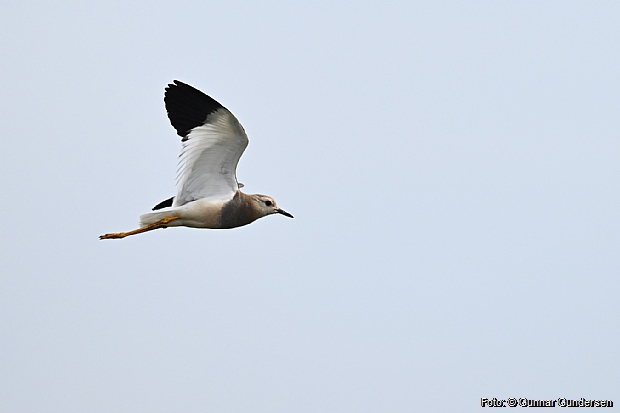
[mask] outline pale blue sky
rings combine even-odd
[[[296,2],[3,2],[0,16],[0,150],[2,214],[0,233],[0,412],[422,412],[478,411],[480,397],[605,398],[619,403],[620,177],[620,5],[615,2]],[[179,138],[169,124],[163,104],[164,86],[176,78],[208,93],[237,115],[251,139],[237,172],[246,192],[270,194],[296,219],[273,216],[236,230],[216,231],[175,228],[115,241],[98,241],[100,233],[135,229],[139,215],[173,193]]]

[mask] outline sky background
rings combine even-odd
[[[524,1],[502,2],[398,2],[7,1],[0,12],[0,200],[0,412],[51,412],[424,412],[479,411],[481,397],[580,398],[610,399],[620,405],[620,255],[620,139],[620,4],[616,2]],[[239,164],[238,177],[246,192],[272,195],[295,219],[274,215],[234,230],[167,229],[119,240],[98,241],[99,234],[135,229],[139,215],[173,194],[180,139],[168,122],[163,102],[164,87],[175,78],[187,82],[215,98],[234,113],[246,129],[251,142]]]

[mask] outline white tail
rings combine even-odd
[[[140,215],[140,226],[144,226],[155,223],[165,218],[174,216],[178,216],[178,212],[174,209],[167,209],[169,208],[163,210],[144,214]],[[168,225],[175,226],[175,220]]]

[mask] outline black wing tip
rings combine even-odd
[[[178,88],[189,88],[200,92],[201,93],[199,90],[188,84],[178,80],[173,80],[173,82],[168,84],[166,88],[165,87],[166,92],[171,89]]]
[[[174,197],[169,198],[161,202],[152,208],[153,211],[164,208],[172,206]]]
[[[205,123],[208,115],[223,107],[220,103],[204,93],[190,85],[178,80],[173,80],[165,89],[164,100],[168,116],[173,127],[177,130],[177,134],[182,137],[186,137],[192,129]]]

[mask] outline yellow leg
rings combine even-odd
[[[171,222],[180,218],[178,215],[177,216],[165,218],[155,223],[147,225],[143,227],[128,232],[112,233],[106,234],[99,237],[100,240],[107,239],[119,239],[124,237],[141,233],[161,228],[165,228],[165,225]]]

